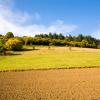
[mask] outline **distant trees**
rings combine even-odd
[[[6,35],[0,35],[0,53],[4,54],[6,50],[10,50],[17,51],[22,49],[23,45],[31,45],[33,48],[34,50],[36,44],[37,45],[44,45],[48,46],[49,49],[51,45],[58,46],[63,46],[76,47],[91,48],[100,48],[100,40],[98,40],[90,36],[87,36],[80,34],[78,36],[74,36],[68,35],[70,36],[65,36],[60,33],[61,34],[54,33],[53,35],[52,33],[46,34],[40,34],[33,36],[35,37],[25,36],[21,37],[17,36],[13,36],[15,35],[11,32],[7,32]]]
[[[74,38],[70,35],[68,36],[65,37],[65,38],[67,42],[69,42],[73,41]]]
[[[100,46],[97,45],[100,45],[100,40],[98,40],[90,36],[85,36],[81,34],[80,34],[77,36],[70,36],[72,35],[66,36],[61,35],[63,34],[59,34],[53,33],[55,34],[50,33],[48,34],[41,34],[35,36],[35,38],[34,36],[35,40],[34,42],[34,38],[32,43],[38,45],[44,45],[44,43],[45,41],[46,43],[45,44],[48,45],[51,43],[56,46],[65,46],[66,45],[74,47],[83,47],[86,48],[84,47],[89,48],[96,48],[100,47]],[[44,42],[42,41],[44,40]]]
[[[82,41],[84,38],[85,37],[81,34],[79,34],[76,38],[75,40],[78,42],[82,42]]]
[[[26,36],[20,37],[14,37],[13,33],[12,32],[8,32],[5,37],[12,38],[16,38],[20,40],[25,45],[45,45],[49,46],[49,44],[51,44],[55,46],[64,46],[68,45],[66,46],[76,47],[91,48],[100,48],[100,40],[98,40],[90,36],[87,36],[80,34],[78,36],[74,36],[68,35],[70,36],[65,36],[60,33],[61,34],[54,33],[53,35],[52,33],[46,34],[40,34],[36,35],[33,37]]]
[[[44,38],[57,39],[64,39],[65,37],[60,33],[61,34],[53,33],[55,34],[50,33],[48,34],[41,34],[35,35],[35,37]]]

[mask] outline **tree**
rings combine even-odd
[[[30,45],[34,44],[33,43],[33,37],[25,36],[23,38],[24,44],[25,46]]]
[[[15,38],[13,38],[9,39],[6,43],[6,48],[9,50],[18,51],[22,49],[23,45],[21,41]]]
[[[82,34],[79,34],[76,38],[78,42],[81,42],[84,38]]]
[[[0,55],[5,55],[6,53],[6,49],[4,43],[4,41],[0,39]]]
[[[5,36],[7,39],[12,38],[14,38],[14,34],[11,32],[7,32]]]
[[[28,37],[26,36],[23,37],[24,45],[27,46],[28,42]]]
[[[4,35],[0,34],[0,38],[1,37]]]
[[[68,36],[66,36],[66,41],[70,42],[73,41],[73,37],[70,35]]]
[[[52,39],[53,38],[52,33],[49,33],[49,38]]]
[[[88,41],[84,40],[82,40],[81,45],[81,47],[88,47],[89,44]]]
[[[53,35],[53,39],[58,39],[58,36],[55,32]]]
[[[59,39],[64,39],[64,37],[60,32],[59,37]]]
[[[95,40],[93,37],[89,36],[85,36],[84,40],[85,38],[86,42],[87,40],[89,44],[92,44]]]

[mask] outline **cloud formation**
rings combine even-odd
[[[92,36],[97,39],[100,39],[100,29],[98,29],[98,30],[92,33],[91,36]]]
[[[53,32],[60,33],[65,33],[63,34],[74,31],[77,27],[76,25],[68,25],[63,22],[65,21],[59,20],[58,20],[47,26],[42,24],[41,25],[39,24],[35,24],[33,20],[40,20],[41,18],[40,14],[37,12],[32,15],[27,12],[23,12],[18,10],[13,9],[14,4],[14,0],[1,0],[0,3],[0,34],[3,34],[9,31],[13,32],[16,35],[23,36],[28,35],[32,36],[36,34],[43,33],[48,33],[50,32],[55,33]],[[31,21],[33,21],[33,24],[27,24]],[[9,2],[9,6],[7,6],[8,4]]]

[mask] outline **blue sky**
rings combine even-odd
[[[7,31],[12,31],[17,35],[29,35],[34,36],[32,35],[40,33],[45,32],[43,33],[55,32],[59,33],[60,32],[66,35],[69,34],[76,35],[82,33],[82,34],[91,35],[97,38],[99,38],[100,36],[100,11],[100,0],[0,0],[0,12],[2,12],[0,15],[0,17],[2,21],[2,25],[0,25],[0,28],[6,28],[1,30],[0,32],[3,33]],[[13,27],[13,29],[10,28]],[[5,9],[7,10],[4,10]]]

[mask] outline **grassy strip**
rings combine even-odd
[[[92,69],[94,67],[100,67],[100,50],[98,49],[90,49],[76,48],[72,48],[72,51],[69,51],[69,48],[65,47],[53,47],[49,49],[47,48],[49,47],[37,47],[36,50],[30,50],[19,52],[14,53],[17,55],[7,56],[0,56],[0,71],[4,71],[8,70],[6,71],[16,70],[14,71],[19,70],[17,71],[21,70],[42,69],[64,69],[81,68],[90,68],[91,65]]]

